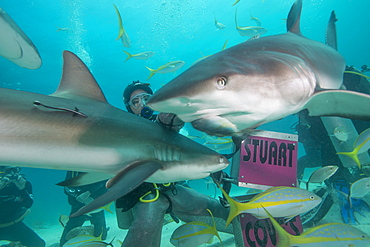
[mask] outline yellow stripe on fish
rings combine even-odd
[[[370,243],[370,238],[367,234],[356,228],[352,226],[346,224],[340,223],[330,223],[321,225],[310,229],[298,236],[292,235],[285,231],[269,212],[264,207],[264,210],[268,216],[272,223],[278,236],[277,244],[276,247],[319,247],[323,246],[328,247],[336,247],[347,246],[345,247],[368,246]]]
[[[226,222],[227,227],[233,219],[238,215],[242,213],[248,213],[253,215],[258,218],[267,218],[268,216],[262,208],[266,208],[272,213],[274,217],[292,217],[308,211],[315,207],[321,202],[321,198],[312,192],[300,188],[281,186],[271,188],[253,197],[249,202],[245,203],[238,202],[230,197],[220,186],[219,187],[226,198],[230,205],[230,210],[228,218]]]

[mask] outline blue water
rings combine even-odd
[[[234,17],[236,6],[238,10],[238,18],[240,26],[255,25],[250,19],[250,13],[261,20],[262,24],[268,31],[265,35],[285,33],[285,19],[293,1],[281,0],[242,0],[235,6],[231,6],[235,0],[152,0],[100,1],[96,0],[24,1],[0,0],[0,7],[4,9],[31,39],[37,47],[44,63],[40,69],[32,70],[21,68],[0,56],[0,87],[29,91],[45,94],[54,93],[60,80],[62,63],[62,50],[69,50],[75,53],[87,64],[102,88],[109,102],[116,107],[123,108],[122,99],[122,90],[134,80],[145,81],[150,72],[144,67],[156,68],[170,61],[181,60],[187,62],[177,73],[181,73],[195,61],[204,55],[209,55],[219,51],[227,39],[229,47],[248,39],[243,37],[235,30]],[[348,65],[360,66],[370,62],[369,38],[370,29],[368,13],[370,5],[369,0],[304,0],[301,24],[303,34],[312,39],[324,42],[325,29],[331,10],[335,10],[338,18],[337,27],[339,50],[346,60]],[[42,223],[55,223],[56,219],[50,219],[49,214],[68,213],[68,205],[62,189],[53,184],[63,180],[65,172],[24,168],[23,171],[34,186],[35,205],[29,219],[38,219]],[[115,40],[118,33],[117,17],[112,2],[120,9],[124,26],[132,42],[130,48],[125,48],[120,41]],[[169,72],[169,74],[157,74],[148,81],[156,90],[177,75]],[[285,132],[293,132],[288,128],[296,120],[292,118],[269,124],[267,129]],[[125,50],[133,54],[152,50],[156,54],[147,60],[139,60],[131,59],[124,63],[126,56],[121,50]],[[226,29],[217,30],[214,24],[214,13],[218,21],[226,25]],[[66,28],[66,31],[57,32],[57,28]]]

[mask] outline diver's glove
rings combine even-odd
[[[84,192],[78,196],[76,198],[77,201],[81,203],[86,205],[92,202],[93,201],[95,200],[90,196],[92,194],[88,191],[87,191],[85,192]]]
[[[2,188],[6,187],[7,183],[8,185],[10,180],[7,176],[5,176],[1,178],[0,181],[0,189],[4,189]]]
[[[171,113],[162,113],[162,112],[158,114],[157,117],[156,121],[160,124],[166,128],[179,132],[182,127],[184,126],[184,122],[175,114]]]
[[[17,186],[19,190],[21,190],[25,189],[26,185],[26,179],[20,175],[19,175],[16,180],[13,181],[13,183]]]

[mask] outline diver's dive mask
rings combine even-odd
[[[151,95],[152,94],[144,93],[145,92],[134,95],[132,98],[131,98],[128,104],[136,109],[141,107],[145,107],[147,102],[148,102],[149,98]]]

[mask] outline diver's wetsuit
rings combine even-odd
[[[32,187],[31,183],[27,181],[25,188],[21,190],[13,183],[7,184],[4,188],[0,189],[0,240],[19,241],[22,245],[32,247],[45,247],[45,241],[39,237],[36,233],[23,223],[23,218],[29,213],[29,208],[33,205],[32,192]]]
[[[152,183],[144,183],[128,194],[116,200],[118,226],[124,229],[129,229],[126,237],[123,242],[122,247],[142,246],[149,247],[160,247],[162,228],[165,214],[170,213],[183,221],[187,222],[199,220],[206,221],[211,225],[211,218],[209,213],[206,209],[210,209],[215,218],[216,222],[222,221],[222,223],[216,224],[222,228],[217,227],[218,230],[231,233],[233,229],[231,225],[226,230],[225,225],[229,210],[221,205],[218,200],[211,198],[192,189],[183,186],[177,183],[167,188],[161,187],[158,199],[152,202],[142,202],[138,199],[153,188]],[[159,121],[156,121],[171,131],[176,131],[168,124],[163,124]],[[154,192],[145,197],[146,201],[155,197],[155,190]],[[154,120],[154,117],[149,120]]]
[[[83,225],[85,221],[89,220],[94,226],[94,236],[99,237],[102,233],[102,240],[106,239],[107,235],[107,231],[105,217],[104,212],[102,209],[101,211],[87,215],[83,215],[78,217],[70,218],[65,227],[62,234],[60,241],[60,247],[67,241],[66,237],[69,231],[74,228],[79,227]],[[74,213],[84,206],[86,205],[78,201],[76,198],[83,193],[88,191],[92,194],[90,196],[94,199],[99,196],[105,193],[107,190],[105,186],[106,181],[103,181],[95,183],[76,187],[65,187],[64,191],[68,198],[68,202],[71,206],[71,210],[70,214]],[[78,176],[80,172],[67,171],[66,180]]]

